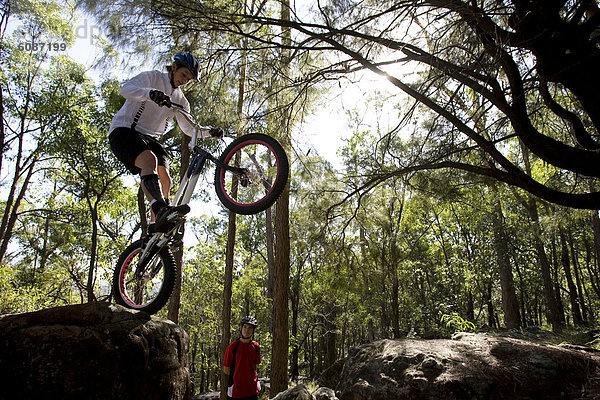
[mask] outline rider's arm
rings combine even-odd
[[[146,71],[148,72],[143,72],[126,82],[121,89],[121,95],[126,99],[139,102],[151,100],[149,94],[157,82],[153,82],[153,77],[154,71]]]
[[[185,117],[178,113],[175,113],[178,125],[185,134],[192,137],[195,129],[198,129],[198,137],[203,138],[211,136],[210,131],[211,127],[206,127],[194,125]],[[189,102],[184,97],[181,102],[185,112],[190,113],[190,107]]]
[[[188,119],[182,116],[178,113],[175,113],[176,118],[179,126],[182,131],[188,136],[192,137],[195,129],[196,129],[188,120]],[[190,107],[189,103],[184,96],[180,101],[183,108],[186,113],[190,113]],[[204,137],[200,133],[199,136]]]

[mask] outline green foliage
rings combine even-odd
[[[119,180],[120,167],[108,149],[106,138],[112,108],[101,106],[103,94],[110,99],[115,87],[108,81],[100,91],[86,75],[87,68],[72,61],[63,49],[59,51],[42,47],[42,43],[61,42],[70,47],[75,38],[73,23],[74,5],[63,1],[12,1],[9,18],[16,18],[17,28],[8,36],[3,36],[2,78],[3,106],[6,134],[3,138],[2,161],[13,180],[6,192],[4,215],[14,215],[14,225],[3,222],[0,232],[2,243],[9,250],[4,258],[15,268],[15,277],[32,277],[21,285],[28,290],[19,294],[24,298],[36,298],[27,304],[35,304],[39,307],[84,300],[89,276],[97,295],[107,292],[106,281],[117,248],[124,241],[116,240],[120,229],[135,209],[135,203],[124,200],[129,193]],[[50,276],[62,279],[59,289],[53,280],[46,280]],[[23,193],[23,199],[16,203],[14,193]],[[49,300],[43,302],[37,293],[45,293]],[[97,250],[95,259],[89,258],[93,248]],[[96,273],[105,281],[97,280]]]
[[[465,319],[459,315],[455,313],[450,315],[446,314],[442,314],[440,311],[440,321],[448,332],[452,333],[459,332],[475,332],[476,328],[475,324]]]
[[[67,16],[74,11],[74,4],[66,2],[60,2],[52,0],[11,0],[11,13],[23,23],[16,33],[19,37],[31,41],[31,43],[38,43],[56,41],[61,41],[71,45],[75,39],[75,34],[72,24],[72,20]],[[43,52],[42,48],[39,52]]]
[[[68,304],[72,301],[70,290],[65,284],[67,277],[65,273],[56,273],[59,271],[37,270],[27,270],[16,268],[6,265],[0,265],[0,314],[17,313],[29,312],[51,307]]]

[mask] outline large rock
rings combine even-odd
[[[331,389],[324,387],[319,388],[312,393],[309,390],[304,384],[300,384],[284,391],[275,396],[272,400],[338,400],[335,395],[335,392]]]
[[[318,385],[322,387],[335,388],[338,384],[340,380],[344,365],[344,359],[339,359],[328,368],[322,372],[317,381]]]
[[[313,396],[315,400],[338,400],[333,390],[326,387],[320,387],[312,393]]]
[[[174,400],[191,398],[191,384],[187,361],[188,338],[186,333],[174,323],[107,303],[90,303],[54,308],[31,313],[0,316],[0,399],[111,399],[143,400],[164,399]]]
[[[364,400],[426,399],[430,400],[477,399],[517,400],[526,399],[600,399],[600,390],[598,386],[600,359],[597,353],[555,346],[539,345],[520,340],[475,334],[462,334],[451,340],[381,340],[354,349],[346,360],[338,389],[340,400]]]
[[[300,384],[276,395],[272,400],[315,400],[311,393],[305,385]]]

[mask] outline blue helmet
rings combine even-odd
[[[185,67],[191,72],[193,79],[198,80],[199,72],[199,62],[196,57],[192,54],[188,52],[181,52],[174,55],[173,62]]]

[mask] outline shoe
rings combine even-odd
[[[165,233],[172,229],[176,224],[184,218],[187,213],[189,213],[190,209],[189,205],[185,204],[184,205],[174,206],[165,206],[160,209],[156,214],[156,220],[154,226],[154,230],[157,232],[161,232]]]

